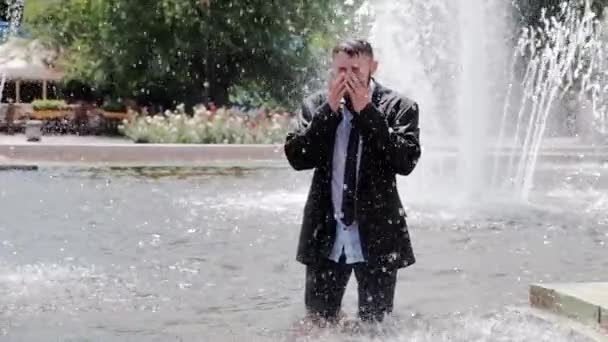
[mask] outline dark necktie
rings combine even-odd
[[[345,163],[344,182],[343,192],[342,209],[343,216],[342,221],[346,226],[350,226],[354,222],[355,214],[357,173],[357,157],[359,141],[359,134],[353,127],[350,132],[347,150],[347,155]]]

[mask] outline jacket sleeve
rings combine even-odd
[[[287,159],[292,167],[296,170],[304,170],[316,168],[323,164],[328,159],[328,139],[330,134],[334,132],[339,122],[338,114],[332,112],[331,108],[326,101],[317,108],[308,100],[304,102],[297,119],[297,126],[295,130],[287,134],[284,149]]]
[[[365,135],[369,138],[370,142],[383,162],[394,172],[401,175],[409,175],[414,169],[421,155],[421,149],[419,139],[420,132],[418,123],[419,119],[419,110],[416,102],[402,109],[400,105],[396,106],[397,110],[395,114],[384,117],[374,105],[370,103],[355,117],[354,122],[355,126]]]

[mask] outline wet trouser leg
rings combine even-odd
[[[345,264],[342,259],[340,263],[329,260],[324,260],[318,264],[307,266],[306,270],[305,303],[308,313],[327,320],[334,321],[338,319],[342,301],[352,270],[354,269],[358,285],[359,318],[364,321],[382,321],[386,315],[391,313],[393,309],[397,270],[384,270],[370,267],[365,263],[359,263],[352,265]]]
[[[352,272],[353,266],[342,263],[337,263],[328,259],[314,265],[310,265],[306,267],[305,302],[307,312],[315,317],[322,318],[331,321],[336,321],[339,315],[341,304],[348,281]]]
[[[393,308],[397,270],[383,270],[380,268],[371,268],[366,264],[357,264],[354,268],[355,274],[358,284],[358,291],[359,313],[361,320],[366,321],[376,321],[381,322],[385,316],[391,313]]]

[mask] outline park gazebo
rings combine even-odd
[[[58,55],[57,51],[49,48],[37,40],[29,40],[18,38],[12,38],[0,46],[0,77],[5,77],[5,82],[1,101],[6,102],[7,98],[11,98],[17,103],[24,102],[23,86],[26,91],[25,102],[30,102],[34,99],[40,98],[47,99],[49,95],[49,86],[55,84],[63,78],[63,73],[54,64]]]

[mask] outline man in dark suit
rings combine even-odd
[[[419,112],[417,103],[377,83],[372,77],[378,66],[370,44],[362,40],[351,40],[337,45],[332,52],[332,70],[328,90],[312,95],[304,100],[296,130],[287,135],[284,150],[290,165],[297,170],[315,169],[305,208],[296,260],[306,265],[305,303],[307,311],[312,317],[331,322],[337,321],[346,286],[353,270],[358,283],[359,317],[364,321],[380,321],[392,311],[398,269],[412,265],[415,261],[406,222],[406,215],[397,190],[396,175],[408,175],[413,171],[421,155],[418,124]]]

